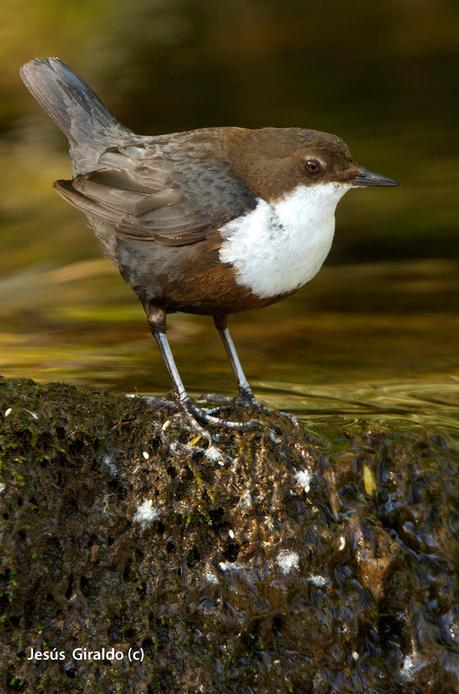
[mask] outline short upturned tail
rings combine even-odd
[[[117,143],[130,131],[122,126],[104,105],[90,87],[69,69],[61,59],[59,58],[35,59],[23,65],[20,71],[21,78],[30,92],[69,139],[76,172],[81,173],[91,168],[96,155],[108,147]]]

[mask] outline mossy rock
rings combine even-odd
[[[219,433],[210,449],[179,413],[135,399],[57,384],[39,385],[31,381],[1,380],[0,385],[1,640],[0,691],[118,693],[410,692],[455,692],[459,690],[457,579],[459,513],[458,452],[446,438],[411,425],[364,423],[344,424],[337,417],[302,431],[276,412],[263,416],[263,430],[243,434]],[[78,660],[71,654],[79,648],[105,655],[105,659]],[[29,660],[31,650],[58,654],[58,660]],[[111,648],[121,654],[121,660],[110,659]],[[235,408],[231,417],[248,416]]]

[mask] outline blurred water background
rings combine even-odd
[[[313,282],[288,300],[264,310],[235,316],[231,323],[243,363],[257,393],[272,405],[288,408],[308,418],[344,417],[396,418],[457,432],[459,405],[458,340],[458,208],[459,4],[454,0],[389,0],[383,3],[293,0],[236,0],[213,3],[203,0],[42,0],[17,0],[3,6],[0,30],[0,180],[0,371],[6,376],[22,376],[137,392],[161,393],[169,388],[168,379],[148,330],[140,303],[102,254],[82,215],[65,204],[50,188],[53,180],[71,175],[64,138],[19,82],[18,66],[31,58],[57,54],[90,83],[120,120],[138,133],[152,134],[212,125],[297,126],[336,132],[348,142],[357,160],[370,169],[402,180],[402,188],[351,191],[338,206],[336,241],[324,268]],[[209,319],[179,315],[170,318],[170,338],[184,379],[192,393],[234,390],[227,361]]]

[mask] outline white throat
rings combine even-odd
[[[220,260],[235,266],[237,282],[263,299],[290,292],[302,286],[314,277],[320,269],[331,247],[335,224],[334,215],[337,203],[351,186],[346,184],[328,183],[309,186],[300,185],[273,205],[259,198],[256,208],[224,225],[220,230],[224,240],[219,253]]]

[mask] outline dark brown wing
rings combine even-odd
[[[152,142],[108,149],[99,159],[101,168],[96,171],[75,177],[72,181],[57,181],[54,186],[59,194],[90,217],[112,225],[121,234],[136,238],[156,241],[166,245],[178,246],[192,244],[205,239],[211,231],[254,208],[256,204],[255,196],[244,183],[233,175],[230,164],[223,158],[217,162],[206,150],[165,145],[157,145]]]

